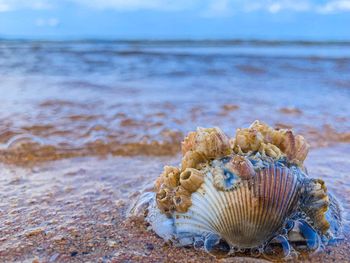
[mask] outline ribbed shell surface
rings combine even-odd
[[[221,191],[216,189],[213,183],[213,179],[210,173],[206,174],[204,182],[200,188],[196,192],[192,194],[192,205],[186,213],[176,213],[175,218],[176,233],[195,233],[199,234],[206,233],[215,233],[219,235],[231,245],[243,248],[249,248],[258,246],[262,244],[275,234],[282,226],[286,217],[296,208],[300,183],[296,175],[291,172],[288,168],[281,168],[273,165],[262,170],[258,171],[253,179],[240,181],[237,187],[229,191]]]

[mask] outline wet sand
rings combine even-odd
[[[172,157],[111,157],[102,159],[92,158],[80,158],[64,160],[23,168],[7,165],[1,165],[2,176],[0,183],[0,237],[0,262],[24,261],[29,262],[170,262],[214,262],[214,258],[203,252],[188,248],[178,248],[165,243],[152,232],[147,230],[147,226],[140,218],[126,218],[127,210],[142,189],[154,181],[164,164],[177,162],[178,156]],[[345,214],[345,240],[333,246],[327,247],[325,251],[304,260],[308,262],[350,262],[348,215],[350,208],[350,183],[346,181],[350,164],[350,145],[338,145],[333,147],[315,149],[311,151],[307,161],[309,173],[326,181],[328,187],[341,201]],[[217,260],[219,262],[264,262],[264,260],[240,257]]]

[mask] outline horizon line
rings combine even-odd
[[[0,41],[5,41],[14,42],[18,41],[31,42],[132,42],[136,43],[139,42],[162,43],[170,42],[174,43],[179,42],[177,43],[185,42],[189,43],[191,42],[195,43],[204,42],[214,42],[244,44],[244,43],[277,44],[310,44],[308,45],[317,44],[341,44],[350,45],[350,39],[318,39],[296,38],[276,38],[268,37],[264,38],[258,37],[234,37],[236,38],[228,37],[198,37],[194,38],[178,37],[174,38],[162,37],[137,37],[139,38],[133,37],[26,37],[20,36],[16,37],[8,36],[0,36]]]

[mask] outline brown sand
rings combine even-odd
[[[126,218],[127,209],[143,187],[155,179],[165,163],[176,163],[177,157],[154,158],[150,157],[111,157],[106,159],[84,158],[68,159],[40,165],[30,168],[21,168],[5,165],[1,166],[2,175],[0,182],[0,262],[147,262],[265,262],[264,260],[242,257],[236,257],[218,260],[201,251],[197,251],[192,248],[179,248],[165,243],[152,232],[147,230],[147,225],[141,220],[133,218]],[[350,198],[349,183],[342,183],[348,175],[350,145],[342,145],[334,148],[322,148],[311,152],[308,163],[309,172],[314,176],[323,178],[327,182],[328,188],[336,194],[344,205],[344,210],[349,211]],[[345,231],[346,240],[334,246],[327,247],[325,251],[310,258],[304,258],[303,262],[350,262],[348,232]],[[340,159],[338,155],[339,151],[345,153]],[[331,176],[337,170],[337,177]]]

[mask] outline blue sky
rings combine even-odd
[[[0,0],[0,37],[13,38],[46,38],[67,39],[90,38],[190,38],[254,38],[273,39],[350,40],[350,0],[284,0],[278,1],[264,0],[123,0]]]

